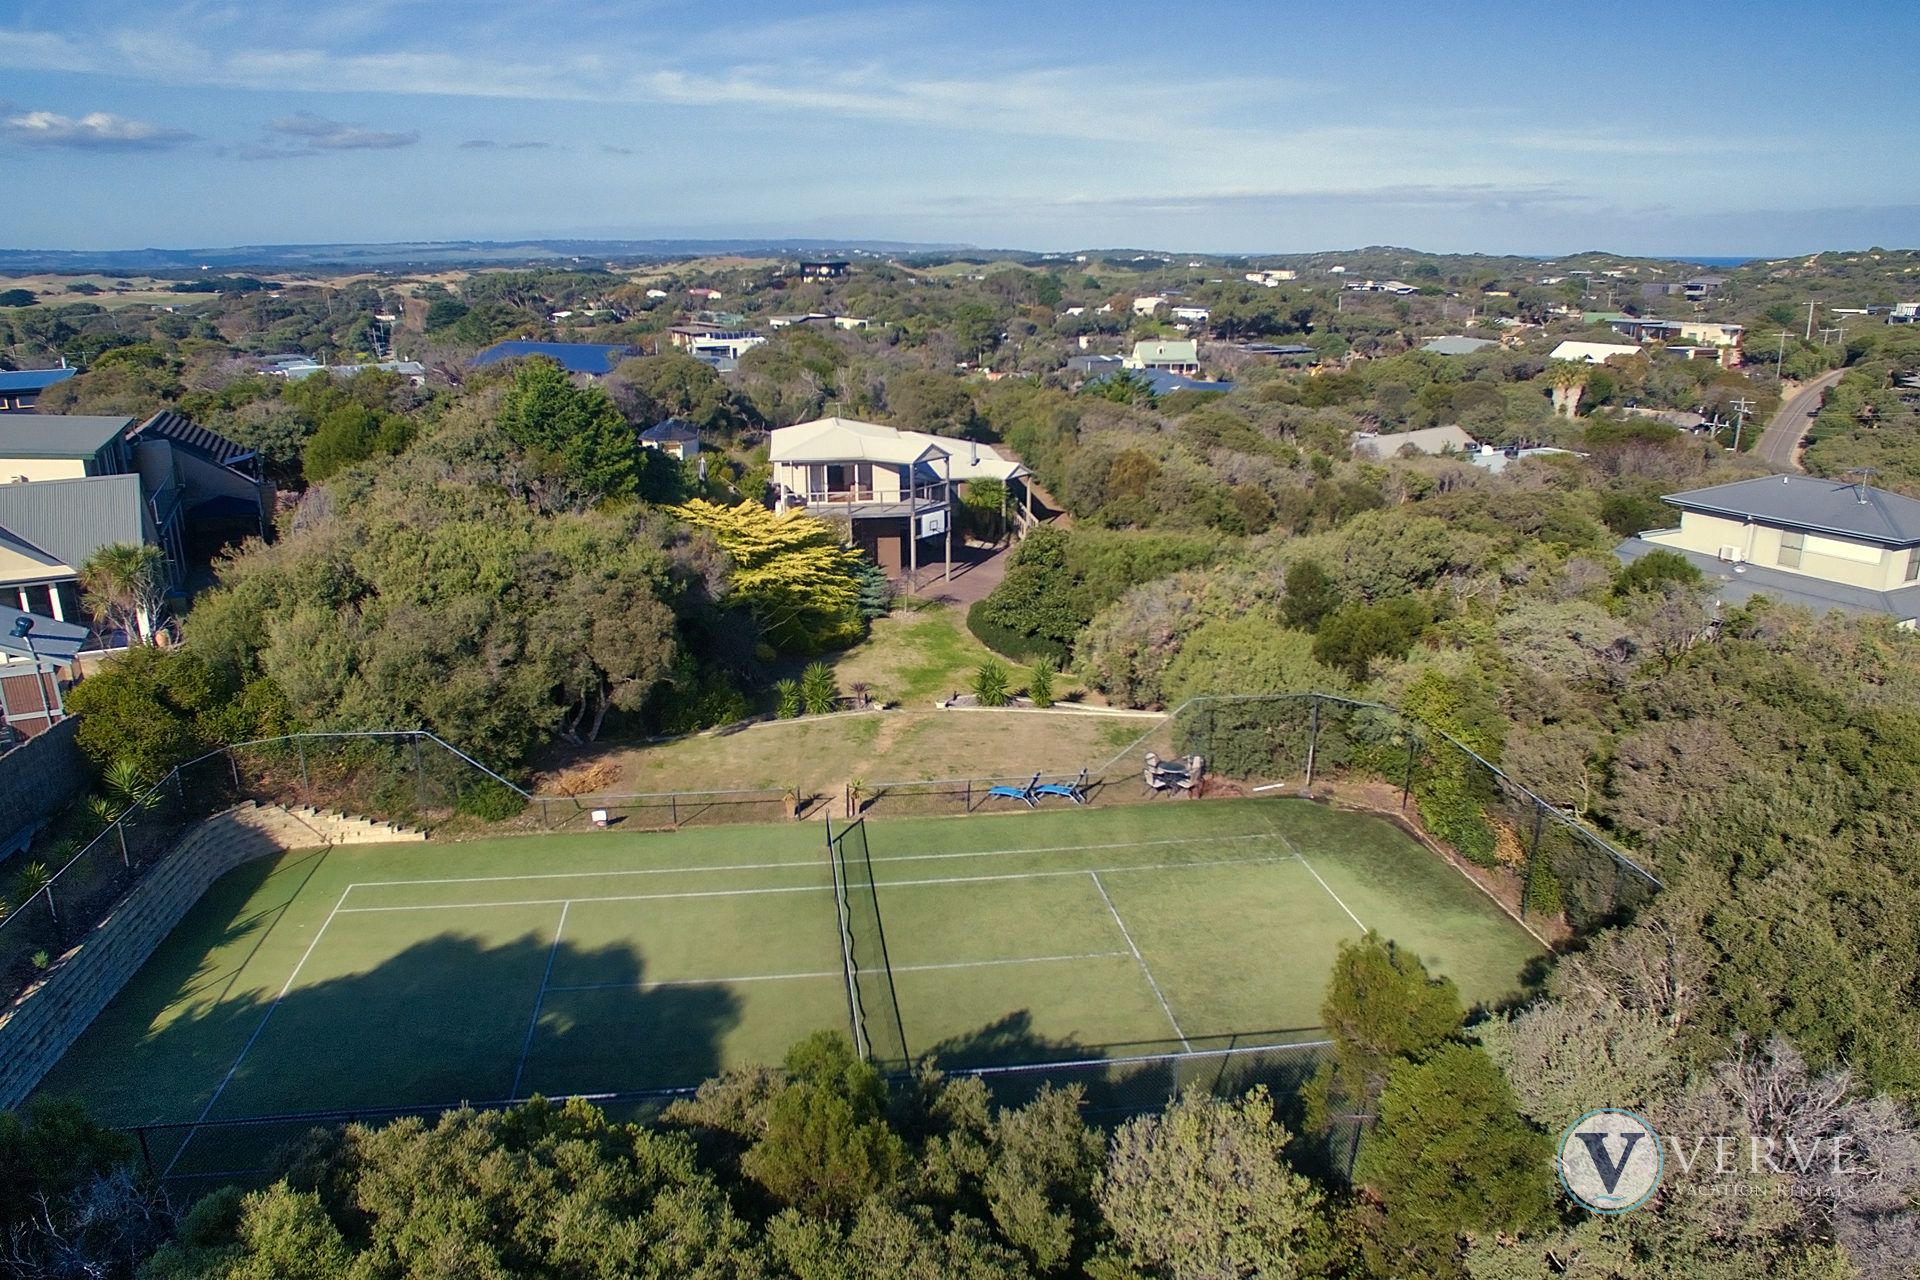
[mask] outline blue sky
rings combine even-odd
[[[539,237],[775,236],[900,239],[1048,249],[1108,246],[1281,253],[1389,242],[1438,251],[1768,253],[1920,243],[1920,167],[1913,155],[1920,3],[1886,0],[1823,8],[1768,0],[1740,4],[1222,3],[713,4],[534,0],[246,1],[6,0],[0,7],[0,169],[12,198],[0,204],[0,246],[74,248]]]

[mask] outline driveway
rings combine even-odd
[[[1775,466],[1800,470],[1799,456],[1801,443],[1821,405],[1825,391],[1837,383],[1847,370],[1842,368],[1822,375],[1803,385],[1786,399],[1764,432],[1754,451],[1756,455]]]

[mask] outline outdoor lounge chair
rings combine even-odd
[[[1006,785],[991,786],[986,794],[989,799],[997,797],[1022,800],[1029,808],[1037,808],[1036,793],[1041,775],[1038,771],[1024,787],[1017,787]]]
[[[1075,780],[1057,783],[1044,783],[1033,787],[1035,796],[1058,796],[1070,799],[1077,805],[1084,805],[1088,803],[1085,792],[1088,775],[1087,769],[1083,768]]]

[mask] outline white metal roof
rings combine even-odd
[[[950,471],[952,479],[987,478],[1005,480],[1029,474],[1022,464],[1002,457],[991,445],[921,432],[903,431],[893,427],[835,416],[772,430],[770,434],[770,460],[779,463],[815,463],[861,461],[901,465],[940,460],[942,472]]]
[[[1598,364],[1612,357],[1638,354],[1642,348],[1628,345],[1569,340],[1560,343],[1550,354],[1551,359]]]

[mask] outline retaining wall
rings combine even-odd
[[[251,860],[292,849],[333,845],[425,840],[425,833],[305,807],[259,806],[249,802],[199,823],[74,947],[60,957],[44,977],[0,1014],[0,1110],[17,1107],[219,877]]]
[[[91,772],[75,740],[79,720],[68,717],[4,754],[4,763],[0,763],[0,838],[41,822],[59,810],[87,785]]]

